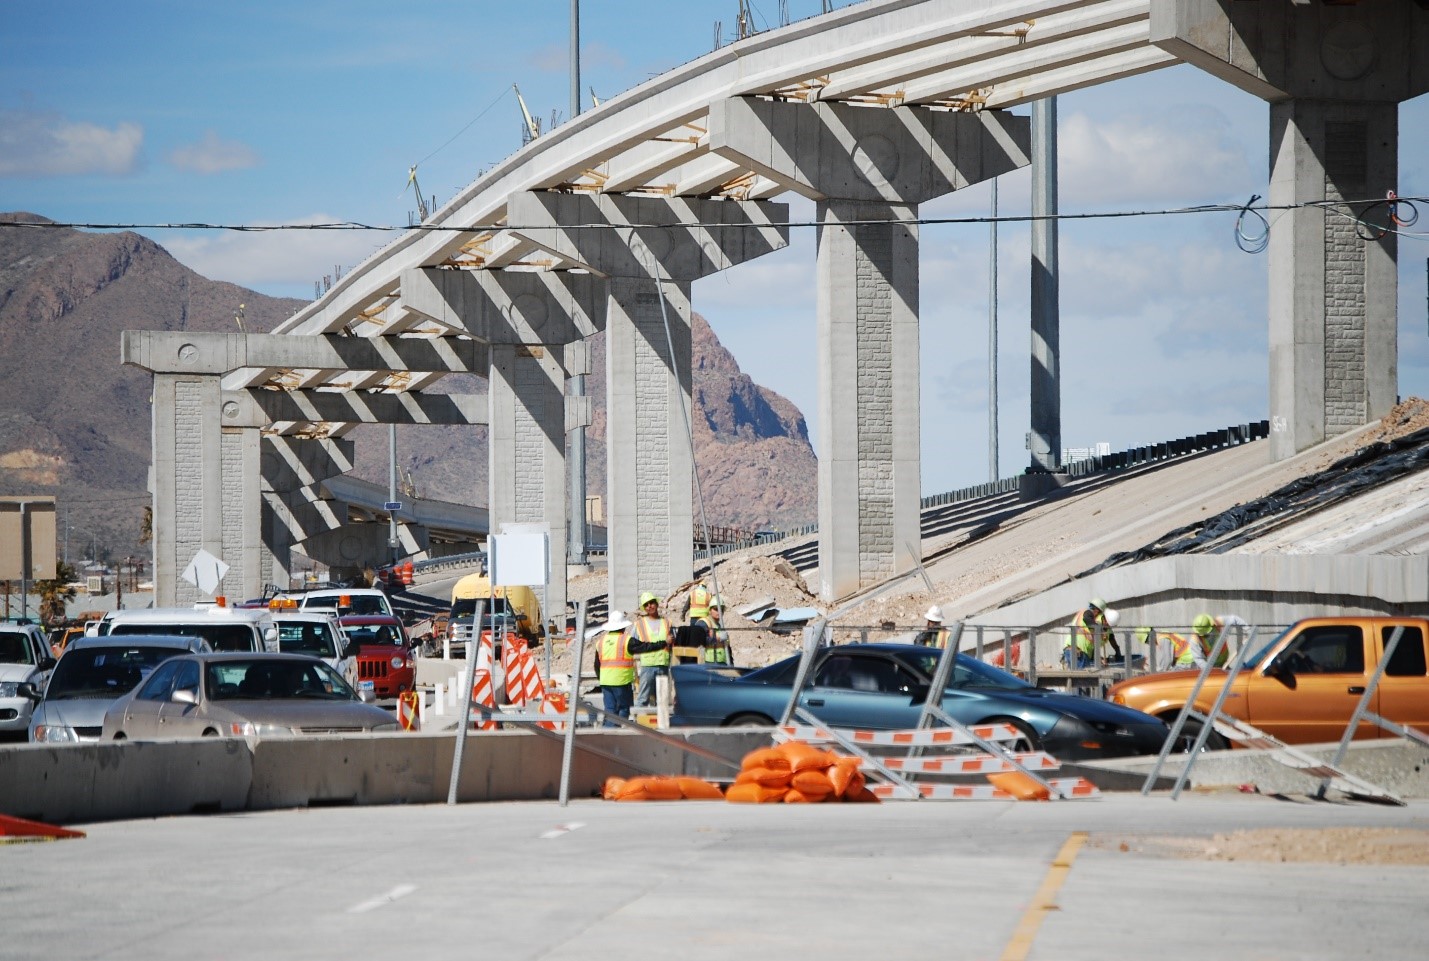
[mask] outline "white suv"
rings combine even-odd
[[[34,701],[19,693],[19,686],[27,682],[34,685],[36,689],[43,689],[55,664],[48,645],[40,628],[32,624],[0,623],[0,734],[12,736],[27,733]]]

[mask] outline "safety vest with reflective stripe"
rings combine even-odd
[[[600,647],[600,660],[599,681],[602,687],[609,686],[613,687],[628,686],[636,679],[635,662],[626,649],[628,634],[624,631],[611,631],[603,636]]]
[[[702,624],[706,629],[706,643],[703,660],[707,663],[727,663],[727,654],[726,647],[727,635],[712,617],[705,616],[691,622]]]
[[[698,584],[691,591],[689,597],[689,616],[691,623],[704,620],[708,616],[710,603],[712,599],[712,593],[704,584]]]
[[[1173,665],[1185,667],[1195,666],[1196,661],[1193,645],[1200,645],[1200,639],[1192,640],[1176,633],[1167,633],[1158,635],[1170,641]]]
[[[1093,631],[1099,628],[1104,630],[1104,626],[1100,621],[1098,615],[1092,613],[1092,608],[1086,608],[1072,621],[1070,633],[1062,647],[1069,647],[1074,643],[1079,651],[1090,657],[1093,653],[1094,646]]]
[[[671,633],[670,621],[662,617],[652,618],[641,616],[635,619],[635,628],[640,641],[644,643],[658,643],[668,641]],[[659,650],[640,654],[640,666],[644,667],[655,666],[662,667],[671,664],[671,650],[667,647]]]

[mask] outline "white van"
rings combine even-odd
[[[241,651],[278,652],[278,632],[271,613],[266,609],[234,608],[215,606],[201,609],[187,608],[163,608],[117,611],[106,614],[99,627],[99,635],[146,634],[178,635],[205,638],[214,651]]]

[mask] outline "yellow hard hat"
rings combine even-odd
[[[640,595],[639,602],[639,606],[642,608],[651,602],[659,603],[659,598],[654,592],[646,591]]]

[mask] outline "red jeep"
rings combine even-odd
[[[349,642],[349,652],[356,657],[356,673],[359,690],[370,683],[376,699],[394,699],[401,693],[415,688],[415,662],[404,627],[398,618],[388,615],[368,614],[364,615],[347,615],[339,618],[339,623]]]

